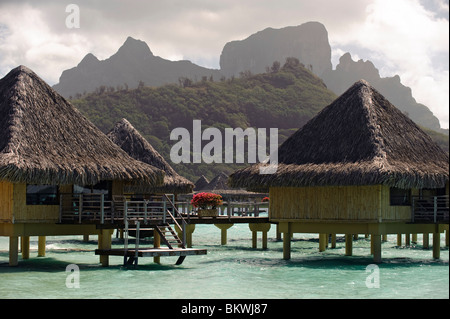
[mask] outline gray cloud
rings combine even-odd
[[[442,124],[448,128],[448,87],[448,61],[448,39],[448,35],[439,31],[444,26],[448,29],[448,0],[396,0],[398,10],[395,14],[396,23],[378,17],[388,15],[389,0],[277,0],[216,0],[172,0],[166,1],[112,0],[106,1],[72,0],[79,6],[81,28],[69,30],[65,25],[67,3],[59,0],[22,1],[1,0],[0,5],[0,77],[19,64],[25,64],[37,72],[51,84],[56,83],[63,70],[75,66],[89,51],[102,60],[115,53],[128,35],[146,41],[154,54],[170,59],[188,59],[203,66],[217,68],[221,51],[226,42],[245,38],[254,33],[268,27],[279,28],[292,25],[299,25],[308,21],[319,21],[326,26],[334,53],[343,52],[347,48],[353,48],[352,55],[367,60],[372,60],[385,76],[400,75],[405,84],[413,88],[413,95],[420,97],[419,101],[429,106],[440,119]],[[422,35],[407,37],[402,31],[409,28],[417,31],[419,22],[424,24]],[[399,17],[403,12],[410,12],[421,19],[412,21]],[[419,61],[426,61],[420,67],[415,67]],[[411,25],[398,24],[403,20]],[[433,87],[433,95],[427,93]]]

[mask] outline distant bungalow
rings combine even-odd
[[[191,181],[179,175],[170,165],[153,147],[131,124],[128,120],[122,118],[107,135],[113,142],[124,150],[128,155],[137,160],[151,165],[165,172],[164,181],[161,186],[151,187],[143,190],[147,193],[156,194],[172,193],[170,194],[185,194],[192,193],[194,185]]]
[[[284,259],[290,259],[290,240],[292,233],[319,233],[321,251],[328,241],[328,234],[346,234],[346,255],[352,255],[352,234],[371,234],[374,262],[381,262],[381,236],[387,234],[434,233],[433,256],[439,259],[439,234],[448,228],[449,160],[449,156],[421,129],[366,82],[361,80],[354,85],[284,142],[278,149],[279,163],[277,173],[270,175],[259,175],[260,163],[234,172],[229,181],[232,187],[244,187],[251,190],[269,189],[270,195],[269,217],[271,221],[279,223],[279,229],[284,235]]]
[[[45,235],[80,235],[99,234],[99,248],[108,248],[111,244],[111,229],[97,229],[95,225],[63,225],[58,223],[62,209],[59,195],[65,194],[72,195],[78,192],[102,192],[108,196],[122,195],[124,186],[128,184],[141,184],[153,187],[163,184],[164,172],[150,165],[132,158],[97,128],[67,101],[28,68],[19,66],[8,73],[0,82],[0,236],[10,236],[9,265],[18,265],[18,238],[22,237],[22,257],[28,259],[29,249],[29,236],[39,236],[39,255],[45,254]],[[107,256],[100,256],[103,265],[108,264]]]

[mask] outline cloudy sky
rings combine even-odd
[[[371,60],[384,77],[399,74],[403,84],[412,88],[412,92],[417,101],[428,106],[440,120],[442,128],[449,128],[449,0],[260,0],[167,0],[163,1],[119,0],[100,1],[96,0],[36,0],[32,1],[12,0],[0,0],[0,78],[11,69],[22,64],[31,68],[51,85],[56,84],[63,70],[76,66],[87,53],[92,53],[102,61],[115,53],[128,36],[145,41],[155,55],[172,60],[187,59],[204,67],[219,68],[219,59],[223,46],[229,41],[243,39],[256,32],[268,27],[279,28],[298,25],[310,21],[320,21],[327,28],[333,55],[332,60],[334,67],[343,53],[350,52],[354,60]],[[80,11],[80,28],[67,28],[66,21],[72,12],[65,12],[70,3],[76,4]]]

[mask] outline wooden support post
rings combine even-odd
[[[425,249],[429,249],[429,233],[424,233],[423,236],[423,248]]]
[[[263,249],[267,249],[267,233],[270,229],[271,225],[270,223],[260,223],[262,224],[254,223],[249,223],[249,227],[252,232],[252,248],[257,248],[257,232],[259,231],[263,233],[262,236],[262,247]]]
[[[30,241],[30,237],[28,236],[22,236],[21,239],[21,245],[22,259],[29,259]]]
[[[215,226],[221,230],[221,245],[226,245],[227,243],[227,230],[233,226],[235,224],[214,224]]]
[[[449,247],[449,231],[447,228],[445,231],[445,247]]]
[[[322,233],[320,234],[319,235],[319,251],[322,252],[326,250],[326,245],[328,237],[328,234],[324,234]]]
[[[282,239],[281,232],[279,230],[279,224],[276,224],[276,239],[277,241],[281,241]]]
[[[255,249],[257,248],[257,231],[252,231],[252,248]]]
[[[440,257],[440,233],[438,232],[434,232],[433,235],[433,258],[435,259],[439,259]]]
[[[111,242],[112,230],[106,229],[102,229],[99,234],[98,237],[98,249],[106,250],[111,249]],[[103,267],[105,267],[109,266],[109,255],[100,255],[100,263],[101,263]]]
[[[351,234],[345,234],[345,255],[348,256],[352,256],[352,245],[353,235]]]
[[[407,233],[405,235],[405,244],[406,246],[410,246],[411,242],[410,239],[410,235],[411,234]]]
[[[161,238],[158,232],[155,229],[153,238],[154,244],[154,248],[160,248],[161,242]],[[154,263],[160,264],[160,256],[154,256],[153,259]]]
[[[402,234],[400,233],[398,234],[397,235],[397,246],[402,246]]]
[[[192,248],[192,235],[195,229],[195,224],[187,224],[185,225],[186,239],[186,247],[188,248]]]
[[[267,249],[267,242],[268,242],[267,238],[268,238],[267,234],[268,232],[263,231],[262,234],[262,249]]]
[[[283,259],[285,260],[289,260],[291,257],[291,238],[292,234],[291,227],[290,223],[287,223],[287,231],[285,232],[283,232]]]
[[[382,240],[383,242],[387,242],[388,240],[387,234],[383,234],[382,236]]]
[[[88,242],[89,240],[89,235],[83,235],[83,242]]]
[[[336,234],[331,234],[331,248],[336,248]]]
[[[45,257],[46,252],[45,247],[46,249],[46,236],[39,236],[38,239],[38,257]]]
[[[374,263],[381,263],[382,260],[381,255],[381,235],[377,234],[371,234],[371,244],[373,252],[373,257]]]
[[[417,241],[418,236],[417,238],[417,233],[413,233],[412,236],[411,241],[413,244],[417,244],[418,240]]]
[[[18,236],[10,236],[9,239],[9,265],[12,266],[17,266],[18,264],[18,260],[19,244],[19,240]]]

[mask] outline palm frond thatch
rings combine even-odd
[[[279,163],[277,173],[269,175],[259,175],[260,163],[234,172],[230,177],[230,184],[235,187],[245,187],[249,189],[257,189],[273,186],[287,187],[369,185],[380,184],[402,188],[442,188],[449,179],[449,157],[429,136],[404,114],[396,108],[377,91],[362,79],[357,82],[331,104],[325,108],[302,128],[296,132],[279,147],[278,152]]]
[[[203,175],[195,182],[194,187],[194,191],[198,191],[203,189],[205,186],[209,184],[209,180]]]
[[[107,135],[111,140],[133,158],[139,161],[149,164],[162,170],[165,172],[164,182],[163,185],[146,189],[141,189],[149,192],[162,193],[175,193],[179,194],[192,192],[194,186],[192,182],[178,174],[169,164],[153,147],[132,125],[128,120],[122,118]]]
[[[0,179],[18,183],[43,184],[68,184],[91,185],[95,184],[102,180],[119,180],[150,185],[158,185],[162,183],[164,172],[147,164],[135,160],[131,158],[88,120],[74,107],[27,67],[19,66],[8,73],[0,82]]]

